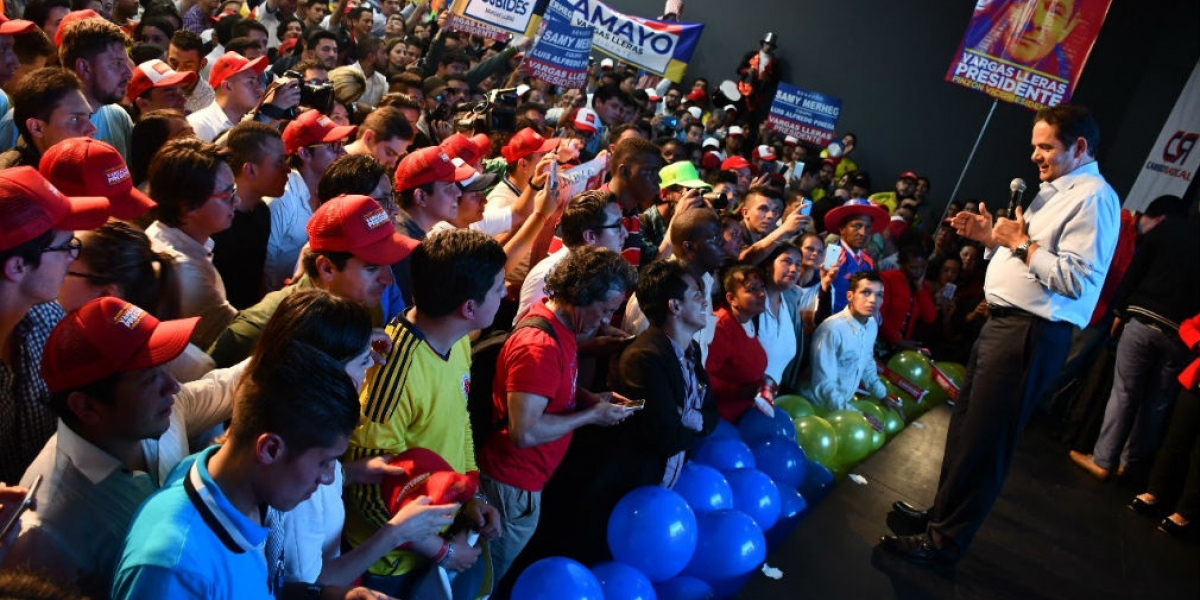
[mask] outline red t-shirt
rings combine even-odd
[[[717,311],[718,318],[713,340],[709,347],[709,351],[705,367],[710,380],[710,388],[721,418],[735,424],[747,410],[754,406],[754,399],[763,382],[768,360],[759,339],[748,336],[744,328],[727,308],[722,308]]]
[[[534,394],[549,398],[545,414],[569,414],[576,410],[575,394],[578,369],[575,334],[557,319],[543,301],[530,307],[529,316],[542,316],[553,325],[558,342],[537,328],[527,327],[517,330],[508,338],[498,357],[496,375],[493,386],[493,406],[498,420],[506,420],[508,413],[507,392],[518,392]],[[489,437],[478,457],[480,470],[498,482],[529,491],[540,491],[563,459],[572,437],[569,433],[556,440],[528,448],[516,448],[506,426]]]

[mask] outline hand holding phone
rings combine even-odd
[[[3,513],[11,513],[7,517],[0,532],[0,541],[5,540],[19,521],[22,514],[33,506],[37,491],[42,481],[42,476],[40,475],[35,478],[32,484],[21,499],[12,505],[6,502],[3,508]]]
[[[956,292],[956,285],[953,283],[946,283],[942,289],[942,295],[945,299],[949,300],[953,298]]]
[[[620,405],[629,411],[637,411],[643,409],[645,405],[646,401],[643,399],[631,399],[626,402],[619,403]]]
[[[827,270],[836,270],[839,266],[840,259],[843,248],[838,245],[832,245],[826,248],[825,261],[824,259],[823,268]]]

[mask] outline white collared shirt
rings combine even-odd
[[[985,279],[985,296],[988,303],[1019,308],[1051,321],[1064,321],[1081,328],[1086,327],[1095,308],[1115,250],[1120,228],[1120,200],[1100,173],[1096,162],[1090,162],[1050,182],[1043,182],[1037,195],[1024,213],[1029,237],[1038,246],[1027,265],[1006,247],[998,247],[993,251]]]
[[[295,274],[298,260],[302,250],[308,241],[306,226],[313,213],[308,185],[298,171],[293,169],[289,174],[283,197],[264,199],[271,213],[271,229],[268,241],[264,280],[268,292],[281,289],[287,280]]]
[[[187,120],[192,127],[197,138],[207,142],[212,142],[223,132],[233,127],[235,123],[231,121],[222,108],[216,101],[214,93],[214,100],[207,106],[188,115]]]

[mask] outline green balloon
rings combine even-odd
[[[805,453],[806,457],[827,467],[831,468],[838,453],[838,442],[835,430],[831,424],[823,418],[813,415],[793,419],[796,430],[796,440]]]
[[[872,430],[871,433],[871,442],[872,452],[879,451],[886,442],[887,438],[884,432]]]
[[[849,467],[866,458],[871,452],[871,425],[861,412],[854,410],[838,410],[830,413],[828,420],[837,434],[837,456],[838,462]]]
[[[855,400],[850,403],[851,407],[863,413],[871,425],[873,430],[882,432],[884,429],[885,416],[883,407],[875,401],[863,399],[861,400]]]
[[[888,409],[884,411],[884,427],[886,434],[890,437],[900,432],[906,425],[899,412],[893,409]]]
[[[957,387],[961,388],[965,380],[965,366],[959,363],[949,362],[937,362],[938,367]]]
[[[921,407],[912,396],[905,392],[888,380],[883,380],[886,389],[889,396],[894,396],[900,400],[905,420],[910,422],[922,414]]]
[[[888,362],[888,368],[900,375],[923,390],[928,390],[934,385],[931,376],[931,366],[929,360],[922,354],[911,350],[907,350],[895,354]]]
[[[809,400],[802,396],[794,394],[789,394],[780,396],[775,399],[775,406],[785,411],[791,418],[796,419],[815,414],[813,405]]]

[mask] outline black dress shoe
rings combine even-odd
[[[1191,522],[1185,525],[1181,525],[1169,518],[1163,518],[1156,529],[1177,538],[1186,539],[1190,536],[1191,529]]]
[[[880,547],[909,561],[918,564],[940,564],[952,562],[950,558],[937,549],[932,543],[927,535],[923,534],[915,535],[888,535],[882,536],[879,543]]]
[[[902,500],[897,500],[892,505],[893,511],[905,518],[914,521],[919,521],[924,523],[928,523],[930,519],[930,513],[929,509],[920,509]]]
[[[1128,506],[1130,510],[1139,515],[1158,519],[1164,516],[1162,509],[1158,503],[1149,503],[1135,496]]]

